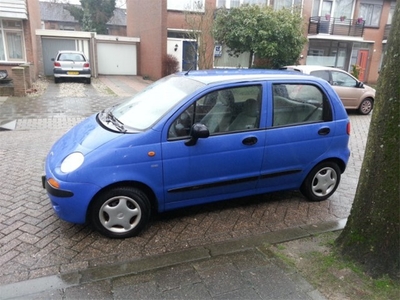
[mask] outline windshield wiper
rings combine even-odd
[[[124,132],[124,134],[127,130],[125,128],[123,123],[116,118],[113,114],[111,110],[107,112],[106,111],[106,116],[105,120],[107,123],[111,122],[120,132]]]

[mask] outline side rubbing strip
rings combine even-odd
[[[234,185],[240,183],[249,182],[258,180],[258,177],[254,176],[255,177],[251,177],[240,179],[225,181],[213,183],[188,187],[176,188],[168,190],[169,193],[173,193],[184,192],[193,191],[203,189],[219,187],[224,186]]]

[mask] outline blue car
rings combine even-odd
[[[57,215],[65,221],[82,224],[89,223],[103,235],[113,238],[125,238],[138,235],[148,223],[152,214],[189,206],[246,196],[285,190],[300,190],[310,201],[320,201],[329,198],[336,190],[349,158],[350,152],[348,146],[350,127],[349,119],[341,101],[328,82],[311,76],[288,71],[250,70],[207,70],[173,74],[157,81],[122,104],[104,110],[90,117],[70,130],[54,144],[46,159],[45,172],[42,181]]]

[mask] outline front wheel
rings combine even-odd
[[[304,181],[300,189],[304,196],[311,201],[321,201],[326,199],[330,197],[335,191],[339,185],[341,176],[341,172],[337,164],[333,162],[323,162],[312,169]]]
[[[372,111],[373,107],[373,100],[370,98],[365,98],[361,103],[358,109],[358,112],[363,115],[367,115]]]
[[[151,212],[150,205],[147,195],[140,190],[135,188],[123,187],[115,188],[104,193],[97,197],[92,204],[89,210],[89,219],[94,228],[104,235],[111,238],[126,238],[138,235],[145,227],[149,221]]]

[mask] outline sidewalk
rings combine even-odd
[[[118,264],[91,268],[78,272],[46,277],[0,286],[0,299],[127,299],[131,298],[140,299],[326,299],[296,272],[268,251],[267,245],[277,244],[326,232],[340,230],[345,226],[346,218],[339,222],[335,221],[283,230],[245,238],[188,249],[183,251],[150,257]]]
[[[142,79],[142,77],[138,76],[123,76],[117,75],[113,76],[109,75],[110,76],[99,76],[98,79],[109,88],[116,94],[121,97],[128,97],[142,90],[149,85],[152,81]]]

